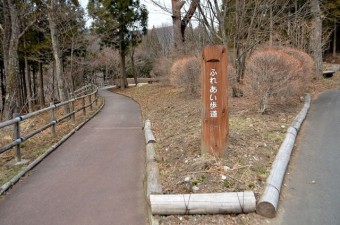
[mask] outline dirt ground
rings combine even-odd
[[[296,99],[288,103],[271,104],[269,111],[265,114],[258,113],[256,102],[248,92],[241,98],[235,98],[229,97],[229,146],[223,158],[218,158],[208,155],[201,155],[201,98],[187,95],[184,89],[162,84],[152,84],[117,92],[134,98],[141,106],[144,119],[152,120],[152,128],[157,140],[155,148],[160,171],[161,182],[164,193],[204,193],[238,191],[253,190],[258,201],[264,189],[266,180],[277,152],[285,136],[287,129],[303,105],[303,99]],[[161,224],[270,224],[270,220],[253,213],[245,215],[223,215],[165,216],[160,218]],[[333,78],[314,80],[311,86],[311,92],[313,96],[325,90],[340,87],[340,74],[338,71]]]
[[[155,147],[160,170],[161,181],[164,193],[192,193],[195,186],[195,193],[201,193],[235,191],[254,190],[257,200],[262,192],[274,158],[288,127],[302,107],[302,102],[298,99],[286,104],[271,104],[269,112],[263,115],[258,113],[255,100],[251,98],[251,94],[247,93],[241,98],[229,98],[229,146],[223,158],[217,158],[207,155],[202,156],[200,148],[201,140],[201,98],[187,95],[184,89],[162,84],[152,84],[117,92],[134,98],[141,106],[144,118],[152,121],[153,130],[157,140]],[[161,224],[247,224],[251,225],[262,224],[270,224],[270,220],[260,216],[255,213],[250,214],[230,215],[221,215],[167,216],[160,218]],[[32,161],[45,151],[84,119],[79,111],[76,124],[68,121],[57,125],[57,136],[52,138],[49,129],[21,145],[23,158]],[[14,166],[10,163],[14,158],[14,151],[9,151],[0,155],[0,185],[6,182],[20,170],[22,166]],[[337,72],[332,78],[316,80],[312,83],[310,92],[315,96],[319,93],[326,90],[340,87],[340,72]],[[49,119],[49,115],[44,115],[22,123],[22,132],[24,133],[36,128]],[[4,145],[12,140],[11,134],[3,129],[0,134],[0,144]],[[190,182],[183,181],[189,177]]]

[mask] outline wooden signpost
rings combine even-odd
[[[227,70],[227,50],[225,46],[220,45],[218,46],[208,46],[203,49],[202,72],[202,94],[203,108],[202,112],[203,116],[202,121],[202,153],[209,153],[215,156],[222,156],[227,148],[228,144],[228,100],[227,96],[228,91],[227,89],[228,85]]]

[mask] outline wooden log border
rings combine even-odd
[[[145,192],[146,200],[148,205],[147,209],[149,222],[150,225],[159,225],[159,219],[157,216],[153,216],[152,211],[150,205],[150,195],[153,194],[162,194],[162,189],[160,181],[159,174],[158,164],[155,158],[155,151],[153,145],[156,141],[151,128],[151,124],[150,120],[146,120],[145,123],[144,128],[146,144],[146,157],[145,166],[146,170],[145,175]]]
[[[311,104],[311,97],[308,93],[305,98],[305,102],[303,107],[299,114],[295,118],[288,130],[285,138],[279,149],[273,164],[269,177],[267,178],[265,190],[258,203],[256,208],[256,212],[261,215],[269,218],[273,218],[276,216],[278,205],[281,188],[282,184],[291,155],[295,142],[296,137],[299,131],[302,124],[305,119]]]
[[[154,137],[152,133],[151,124],[150,120],[146,120],[144,129],[146,141],[146,169],[145,188],[145,192],[149,210],[148,215],[150,224],[154,225],[159,223],[157,216],[153,215],[190,214],[211,214],[234,213],[246,213],[255,212],[256,206],[256,199],[253,191],[239,192],[196,194],[187,194],[167,195],[163,195],[159,175],[158,164],[155,155],[155,151],[153,145],[155,141]]]
[[[151,124],[150,120],[146,120],[145,123],[144,129],[145,133],[145,137],[146,141],[147,144],[151,143],[155,143],[156,142],[155,138],[151,129]]]
[[[144,129],[145,133],[146,145],[146,166],[146,195],[148,199],[151,193],[152,194],[162,194],[162,190],[159,177],[159,173],[158,164],[156,160],[155,159],[155,151],[153,145],[154,142],[155,144],[155,139],[152,133],[150,120],[146,120],[145,123]]]
[[[200,214],[224,214],[231,213],[235,214],[255,212],[256,200],[253,191],[249,191],[247,192],[233,192],[215,193],[187,194],[179,194],[157,195],[150,195],[150,198],[152,213],[158,215],[177,215]]]

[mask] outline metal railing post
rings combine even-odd
[[[97,107],[98,105],[98,89],[97,89],[94,95],[95,95],[95,101]]]
[[[90,93],[89,98],[90,110],[93,111],[92,99],[92,95]]]
[[[15,140],[21,139],[20,138],[20,125],[18,120],[14,125],[14,129],[13,136]],[[16,147],[16,160],[17,162],[21,162],[21,157],[20,144],[17,144]],[[18,113],[14,113],[13,115],[13,119],[20,116],[20,114]]]
[[[53,106],[51,110],[51,121],[53,124],[51,128],[52,135],[55,136],[56,134],[56,127],[55,123],[56,125],[55,110],[55,106],[53,102],[52,103],[51,101],[50,106]]]
[[[72,93],[71,98],[73,99],[71,103],[71,109],[73,113],[72,114],[72,120],[74,124],[76,121],[75,116],[76,112],[75,114],[75,97]]]
[[[86,116],[86,112],[85,103],[85,96],[84,98],[83,96],[82,101],[83,115]]]

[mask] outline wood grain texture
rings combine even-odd
[[[227,50],[225,46],[220,45],[218,46],[209,46],[204,48],[202,56],[202,100],[203,104],[202,117],[202,153],[208,153],[217,156],[222,156],[226,151],[228,144],[228,100],[227,95],[228,91],[227,89],[228,85],[227,70]],[[216,111],[216,115],[212,116],[213,111]],[[218,89],[215,94],[213,88]],[[212,103],[217,105],[211,107]]]
[[[270,174],[267,179],[266,183],[266,187],[264,192],[259,201],[256,208],[257,213],[268,218],[272,218],[276,216],[279,200],[281,188],[283,181],[291,156],[292,151],[294,147],[296,137],[299,130],[306,116],[310,106],[311,100],[309,93],[305,98],[305,102],[304,106],[300,112],[296,117],[291,126],[289,127],[285,138],[279,149],[272,167]]]
[[[214,214],[237,213],[249,213],[255,211],[256,201],[254,193],[249,191],[250,192],[239,192],[221,193],[199,194],[188,194],[166,195],[150,195],[150,200],[152,212],[155,215],[167,215],[190,214]]]
[[[148,161],[146,171],[147,169],[147,188],[146,193],[147,191],[147,196],[149,196],[152,194],[162,194],[162,188],[160,182],[158,164],[157,166],[157,162],[153,161],[154,162],[149,162]]]

